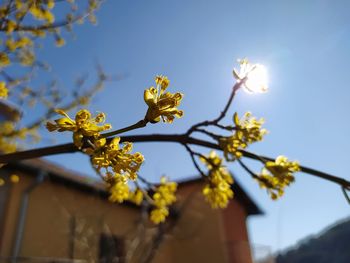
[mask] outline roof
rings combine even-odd
[[[4,119],[8,120],[12,120],[14,121],[19,120],[19,119],[21,115],[20,111],[13,105],[8,101],[3,99],[0,99],[0,112]]]
[[[14,171],[18,171],[18,170],[27,172],[30,176],[37,176],[41,170],[42,171],[46,172],[45,177],[52,182],[63,184],[68,187],[70,187],[89,193],[97,195],[103,198],[108,198],[109,195],[103,183],[95,180],[91,180],[88,176],[75,171],[69,170],[51,162],[47,161],[43,159],[31,159],[18,162],[13,162],[9,163],[1,169],[5,169]]]
[[[50,181],[63,184],[68,187],[72,187],[82,191],[98,195],[103,198],[108,198],[109,195],[103,183],[95,180],[91,180],[88,176],[62,167],[58,165],[43,159],[31,159],[18,162],[8,163],[4,168],[8,170],[16,170],[20,169],[27,172],[31,175],[37,175],[39,171],[43,171],[47,173],[46,177],[50,179]],[[262,210],[257,205],[235,179],[235,183],[231,186],[235,194],[235,199],[245,207],[248,215],[259,215],[263,214]],[[177,181],[180,187],[185,185],[194,184],[202,182],[201,177],[195,176],[197,177],[191,177],[183,180]],[[127,205],[134,207],[139,207],[130,202],[123,202]]]
[[[264,214],[264,213],[253,200],[242,187],[237,181],[237,179],[235,179],[235,183],[231,186],[232,190],[235,194],[235,199],[239,202],[244,206],[246,210],[248,215],[260,215]],[[194,184],[197,183],[202,182],[202,178],[201,177],[195,176],[196,177],[187,178],[178,182],[179,186],[184,185]]]

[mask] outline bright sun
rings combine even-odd
[[[260,64],[255,64],[253,68],[247,73],[246,78],[247,78],[245,82],[244,89],[245,90],[250,93],[262,93],[267,91],[268,89],[268,76],[266,67]]]

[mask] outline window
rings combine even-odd
[[[101,234],[99,244],[99,262],[102,263],[125,263],[125,244],[123,239],[114,235],[105,234]]]

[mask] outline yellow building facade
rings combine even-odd
[[[227,262],[252,263],[246,220],[248,216],[261,214],[260,210],[238,184],[234,185],[235,198],[225,210],[214,210],[205,202],[201,193],[202,183],[200,179],[195,179],[179,182],[178,201],[171,211],[170,217],[166,224],[155,226],[148,219],[148,209],[146,205],[137,206],[131,203],[117,204],[108,201],[108,195],[103,184],[90,181],[87,177],[64,169],[51,163],[38,159],[9,164],[0,170],[0,176],[8,183],[10,174],[17,174],[20,178],[20,182],[16,184],[7,183],[0,188],[0,262],[61,262],[140,263],[153,262],[157,263],[204,262]]]

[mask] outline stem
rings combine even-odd
[[[198,164],[194,156],[197,154],[192,151],[192,150],[187,144],[183,144],[186,149],[190,155],[192,161],[195,167],[202,177],[202,178],[206,178],[206,175],[205,174]]]
[[[150,189],[155,190],[155,185],[156,184],[152,183],[143,177],[139,175],[137,176],[139,180],[146,184]],[[140,186],[139,188],[141,188]]]
[[[107,133],[101,134],[102,139],[103,138],[107,138],[116,135],[132,130],[144,127],[147,125],[148,121],[146,120],[141,120],[136,123],[127,127],[117,130]]]
[[[218,124],[226,115],[229,108],[232,103],[236,93],[243,84],[245,81],[245,79],[241,80],[243,81],[237,82],[236,82],[232,89],[229,99],[224,109],[221,113],[216,119],[209,121],[204,121],[196,124],[191,127],[187,132],[188,136],[189,135],[195,131],[200,127],[203,126],[209,126],[211,125],[216,126],[220,128],[223,126]]]
[[[238,162],[244,170],[250,174],[253,179],[255,179],[259,180],[259,177],[246,165],[239,159],[237,159]]]
[[[342,187],[342,191],[344,195],[344,196],[349,204],[350,204],[350,198],[347,193],[346,190],[346,188],[344,187]]]
[[[134,181],[135,184],[137,188],[141,191],[142,191],[143,194],[145,198],[144,199],[144,200],[149,203],[147,204],[153,205],[154,203],[153,199],[151,197],[147,191],[141,187],[140,186],[137,181]],[[154,190],[154,185],[153,185],[147,181],[148,182],[144,182],[147,180],[145,180],[139,176],[138,175],[138,180],[139,178],[141,182],[142,181],[147,184],[150,188],[150,189]]]
[[[213,139],[217,141],[219,140],[221,136],[215,134],[204,129],[201,129],[199,128],[194,131],[199,132],[205,134]]]

